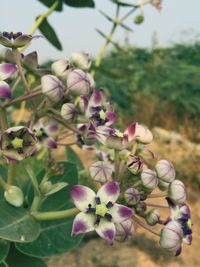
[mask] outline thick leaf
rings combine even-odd
[[[40,232],[40,225],[27,213],[25,209],[21,208],[17,208],[13,207],[5,202],[6,201],[2,200],[0,202],[0,209],[1,213],[0,220],[0,238],[15,242],[31,242],[37,238]]]
[[[37,0],[40,2],[45,5],[45,6],[50,7],[55,3],[55,0]],[[55,10],[58,11],[62,11],[63,9],[63,5],[62,4],[63,0],[60,0],[58,4],[58,5]]]
[[[50,177],[50,181],[53,183],[63,182],[68,183],[68,186],[63,188],[63,189],[56,193],[47,197],[46,200],[44,200],[40,209],[42,211],[48,211],[65,209],[73,206],[71,201],[70,198],[69,189],[70,191],[71,186],[78,183],[78,177],[77,170],[75,164],[68,162],[61,162],[60,161],[59,166],[62,171],[61,174]]]
[[[1,239],[0,240],[0,262],[2,262],[7,256],[9,251],[10,243],[8,241]]]
[[[7,258],[5,260],[9,267],[47,267],[46,263],[41,259],[33,257],[28,257],[30,256],[25,255],[20,252],[13,246],[12,247]],[[4,266],[5,267],[5,264]]]
[[[64,0],[65,4],[66,4],[73,7],[85,7],[94,8],[95,6],[95,4],[93,0]]]
[[[58,255],[70,250],[71,249],[76,246],[80,243],[82,237],[81,236],[75,237],[71,237],[72,224],[73,220],[74,219],[66,219],[64,220],[57,220],[53,222],[46,222],[41,224],[41,233],[37,240],[31,243],[27,244],[23,244],[17,243],[16,246],[20,251],[26,254],[38,257],[47,257],[55,255]]]
[[[51,44],[59,50],[62,50],[62,46],[57,36],[55,31],[49,23],[47,19],[45,19],[39,27],[39,29],[41,32]]]
[[[79,157],[74,151],[71,147],[67,146],[66,149],[66,153],[68,161],[74,163],[76,166],[78,170],[79,171],[84,169],[84,166],[80,158]]]

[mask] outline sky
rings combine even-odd
[[[37,50],[39,55],[39,61],[42,62],[48,59],[58,59],[63,57],[67,57],[72,53],[76,51],[87,51],[94,57],[97,55],[104,42],[103,38],[95,32],[96,27],[105,33],[109,32],[112,25],[101,15],[98,10],[102,10],[110,16],[114,16],[115,10],[115,5],[108,0],[95,0],[96,5],[96,9],[82,8],[72,8],[65,5],[63,12],[55,12],[49,17],[49,21],[56,31],[63,46],[63,51],[58,51],[53,47],[43,38],[33,41],[26,52]],[[135,25],[133,22],[134,16],[140,12],[134,14],[127,20],[126,24],[133,29],[133,33],[128,34],[129,43],[138,47],[151,47],[152,43],[152,36],[156,34],[159,46],[166,47],[178,42],[190,42],[199,37],[200,31],[199,25],[200,21],[199,10],[200,12],[200,0],[163,0],[163,7],[161,13],[149,5],[144,8],[145,22],[141,25]],[[1,5],[0,14],[0,31],[21,31],[27,34],[31,29],[37,16],[48,9],[37,0],[0,0]],[[118,29],[113,40],[123,44],[127,34],[124,29]]]

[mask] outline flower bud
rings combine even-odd
[[[79,68],[85,71],[86,71],[90,68],[92,60],[91,59],[88,53],[82,52],[76,52],[78,53],[73,53],[71,57],[71,60],[73,64],[76,68]]]
[[[67,76],[67,85],[68,89],[76,95],[88,95],[91,87],[94,87],[94,81],[92,77],[88,74],[79,69],[75,69],[71,71],[70,71]]]
[[[1,98],[4,99],[11,98],[12,92],[11,88],[10,87],[6,82],[2,81],[0,81],[0,100]]]
[[[144,144],[148,144],[152,142],[153,138],[153,136],[150,130],[144,126],[137,123],[136,125],[135,132],[135,139],[139,142]]]
[[[40,187],[40,192],[43,194],[45,194],[49,192],[51,190],[53,185],[52,184],[50,181],[46,181],[46,182],[40,184],[39,189]]]
[[[126,166],[127,164],[127,168],[131,171],[130,172],[136,175],[137,174],[142,170],[143,164],[143,163],[140,157],[134,155],[130,155],[127,159]]]
[[[117,150],[121,150],[123,147],[123,142],[122,144],[123,139],[121,137],[110,135],[112,136],[108,136],[106,140],[106,146],[109,148]]]
[[[0,147],[5,158],[9,161],[19,161],[31,156],[35,154],[37,150],[37,140],[34,133],[29,129],[27,127],[21,126],[16,126],[18,127],[13,127],[8,129],[4,132],[2,133],[0,143]]]
[[[65,80],[71,68],[71,64],[70,64],[69,60],[65,59],[61,59],[59,60],[54,62],[51,66],[51,67],[53,74],[54,74],[58,77]]]
[[[142,15],[137,15],[134,19],[134,23],[137,24],[142,24],[144,21],[144,15],[140,14]]]
[[[112,179],[112,175],[113,169],[112,165],[108,162],[104,161],[99,161],[92,164],[89,170],[90,170],[90,174],[92,179],[96,181],[104,183]]]
[[[174,180],[170,185],[168,191],[168,197],[176,204],[181,204],[185,202],[186,198],[186,192],[185,185],[179,180]]]
[[[126,241],[128,238],[132,236],[134,232],[134,228],[133,221],[131,220],[127,220],[120,223],[116,223],[115,225],[116,227],[116,231],[115,240],[122,242]]]
[[[125,191],[124,196],[124,198],[129,205],[136,205],[136,203],[138,203],[140,199],[140,194],[138,190],[134,188],[129,188]]]
[[[150,169],[145,169],[147,170],[142,171],[141,176],[141,180],[144,187],[148,189],[152,190],[156,188],[158,184],[158,181],[155,171],[154,171]]]
[[[165,182],[170,183],[175,179],[175,170],[171,162],[167,160],[161,160],[159,161],[158,161],[155,167],[155,169],[159,179]]]
[[[164,227],[161,232],[160,241],[160,243],[161,247],[166,249],[169,251],[174,252],[176,256],[180,254],[181,250],[182,240],[183,236],[183,232],[181,228],[180,224],[174,221],[169,221]]]
[[[165,182],[159,179],[158,180],[158,188],[162,191],[164,191],[168,189],[170,184],[170,183]]]
[[[135,210],[137,214],[141,216],[145,216],[146,208],[147,210],[146,203],[142,201],[141,201],[137,203]]]
[[[160,217],[159,211],[157,209],[154,209],[150,210],[150,211],[146,213],[145,217],[146,221],[149,225],[153,226],[159,221]]]
[[[19,187],[15,186],[9,186],[11,187],[4,192],[4,197],[7,202],[13,206],[17,207],[21,207],[23,203],[24,199],[23,193],[21,189]]]
[[[5,80],[11,78],[13,78],[16,73],[17,69],[16,65],[15,64],[7,63],[2,63],[4,64],[0,64],[0,80]]]
[[[44,75],[41,80],[42,90],[43,94],[49,98],[52,102],[58,102],[63,98],[64,94],[64,89],[63,85],[59,79],[56,76],[52,75]]]
[[[70,121],[68,120],[73,120],[75,118],[76,114],[76,106],[74,104],[70,103],[65,103],[67,104],[63,104],[61,110],[61,115],[64,119]]]

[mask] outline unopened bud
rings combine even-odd
[[[76,114],[76,106],[74,104],[70,103],[66,103],[65,105],[64,103],[61,109],[61,116],[66,120],[73,120],[75,118]]]
[[[79,68],[85,71],[86,71],[90,68],[91,64],[91,62],[92,62],[90,57],[88,53],[82,52],[75,52],[77,53],[73,53],[71,57],[71,60],[73,64],[76,68]]]
[[[134,188],[129,188],[125,191],[124,196],[124,197],[126,201],[129,205],[136,205],[140,199],[140,194],[138,190]]]
[[[144,21],[144,15],[140,14],[142,15],[137,15],[134,19],[134,23],[137,24],[142,24]]]
[[[112,165],[108,162],[104,161],[99,161],[92,164],[89,170],[90,170],[90,174],[92,179],[96,181],[104,183],[108,181],[109,180],[111,180],[112,176],[113,169]]]
[[[159,180],[158,184],[158,188],[162,191],[164,191],[168,189],[170,184],[170,183],[165,182],[161,180]]]
[[[165,182],[170,183],[175,179],[175,170],[171,162],[167,160],[161,160],[159,161],[158,161],[155,167],[155,169],[159,179]]]
[[[152,190],[156,188],[158,184],[158,181],[155,171],[154,171],[150,169],[145,169],[147,170],[142,171],[141,176],[141,180],[144,187],[148,189]]]
[[[52,75],[44,75],[41,80],[42,90],[43,94],[49,98],[52,102],[57,102],[61,100],[64,95],[64,88],[62,83],[56,76]]]
[[[151,210],[148,212],[147,212],[145,216],[146,220],[146,221],[149,225],[153,226],[159,221],[160,217],[159,211],[157,209],[153,209]]]
[[[46,194],[47,193],[51,190],[53,185],[52,184],[50,181],[47,181],[41,184],[40,185],[39,187],[42,194]]]
[[[54,62],[51,66],[52,72],[58,77],[64,80],[66,79],[67,75],[71,68],[71,66],[69,60],[65,59],[61,59],[59,60]]]
[[[4,99],[11,98],[12,94],[12,91],[10,86],[4,81],[0,81],[0,100],[1,98]]]
[[[131,220],[127,220],[125,221],[124,221],[120,223],[115,224],[116,227],[116,231],[115,240],[122,242],[126,241],[128,238],[132,236],[134,232],[134,228],[133,221]]]
[[[94,83],[95,85],[93,78],[88,74],[79,69],[75,69],[71,71],[70,71],[67,76],[67,84],[68,90],[77,95],[88,95],[90,91],[90,88],[94,87]]]
[[[183,232],[180,224],[174,221],[171,221],[165,225],[161,232],[160,240],[160,244],[162,248],[167,249],[167,250],[175,253],[175,255],[179,255],[181,251],[182,240],[183,236]]]
[[[141,216],[145,216],[145,214],[147,207],[145,202],[141,201],[137,203],[135,210],[137,214]]]
[[[134,133],[135,140],[143,144],[148,144],[152,142],[153,138],[153,136],[150,130],[144,126],[137,123],[136,122],[135,131],[135,135]]]
[[[140,157],[134,155],[130,155],[127,159],[126,166],[127,164],[127,168],[131,171],[130,172],[136,175],[137,174],[142,170],[143,164],[143,163]]]
[[[23,203],[24,199],[23,193],[21,189],[19,187],[15,186],[10,186],[10,188],[4,192],[4,197],[7,202],[13,206],[17,207],[21,207]]]
[[[185,185],[179,180],[174,180],[170,185],[168,191],[168,197],[176,204],[181,204],[185,202],[186,198],[186,192]]]

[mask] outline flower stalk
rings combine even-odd
[[[73,209],[69,209],[61,211],[44,212],[38,212],[32,211],[31,214],[36,220],[40,221],[53,220],[67,218],[74,216],[79,213],[79,210],[76,208],[71,208]]]

